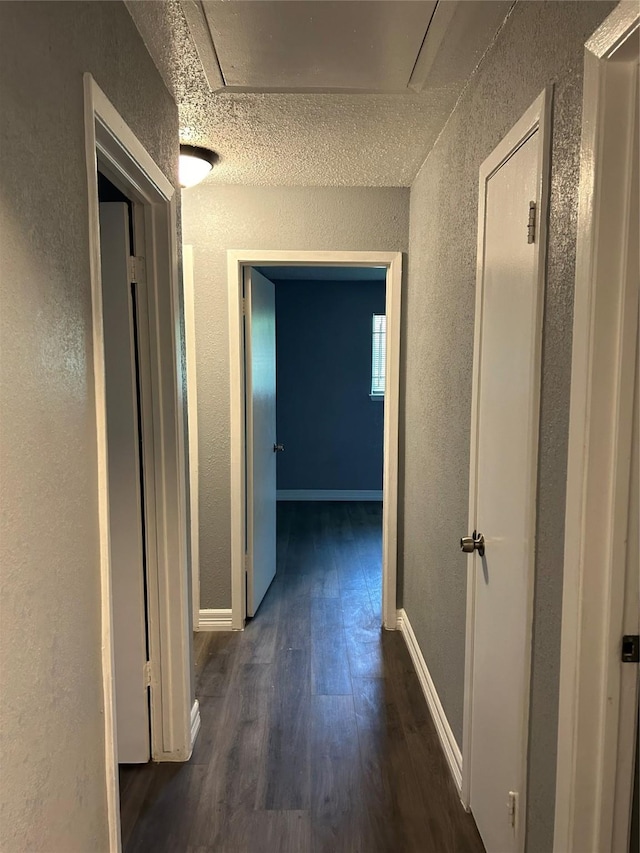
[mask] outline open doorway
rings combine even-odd
[[[175,189],[91,77],[84,74],[85,131],[93,333],[92,342],[96,420],[97,491],[100,538],[100,568],[106,786],[111,850],[121,849],[118,768],[120,743],[132,730],[132,715],[126,712],[121,723],[121,700],[125,693],[118,682],[128,666],[138,710],[137,761],[187,761],[200,724],[198,704],[193,696],[186,531],[187,527],[185,458],[179,329],[180,305],[178,287],[176,209]],[[116,606],[115,597],[121,565],[133,567],[131,600],[123,593],[123,609]],[[121,633],[129,629],[137,644],[137,654],[116,655]]]
[[[287,597],[292,591],[313,598],[333,599],[334,607],[363,615],[368,628],[382,623],[382,506],[386,321],[385,310],[386,269],[382,267],[289,267],[246,268],[244,281],[245,329],[245,377],[247,425],[247,617],[255,616],[265,595]]]
[[[399,346],[401,255],[393,253],[310,253],[229,252],[230,330],[232,377],[232,608],[233,628],[243,628],[246,615],[253,616],[276,571],[276,460],[281,442],[277,439],[275,393],[276,348],[275,343],[275,287],[265,274],[278,267],[324,267],[381,269],[385,280],[386,345],[384,359],[386,381],[383,434],[384,459],[382,483],[382,590],[378,624],[394,630],[397,626],[396,603],[397,468]],[[371,350],[367,347],[367,405],[380,406],[380,402],[371,399]],[[306,491],[336,493],[339,489],[282,489],[282,498]],[[379,500],[379,489],[366,489],[368,493]],[[373,335],[373,311],[366,336]],[[329,481],[315,480],[326,486]],[[299,278],[301,271],[292,274]]]

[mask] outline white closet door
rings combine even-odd
[[[145,667],[147,659],[144,542],[141,483],[141,460],[138,423],[138,404],[134,307],[129,272],[129,215],[126,203],[100,203],[100,220],[106,391],[111,573],[114,636],[115,682],[118,759],[119,763],[144,763],[150,760],[150,730],[148,692],[145,682]]]
[[[485,537],[485,554],[474,553],[475,612],[471,709],[470,806],[488,853],[516,853],[518,800],[524,793],[523,749],[527,741],[526,725],[530,650],[529,578],[534,544],[531,526],[532,459],[536,457],[533,404],[539,366],[536,359],[537,314],[539,299],[535,244],[527,241],[527,221],[530,201],[540,210],[539,173],[541,134],[537,131],[486,181],[485,242],[479,357],[476,447],[476,531]]]

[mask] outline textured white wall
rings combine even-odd
[[[519,2],[496,42],[467,89],[412,186],[405,352],[406,376],[403,580],[405,605],[458,743],[462,737],[465,644],[466,563],[458,548],[459,537],[467,532],[469,445],[475,287],[478,175],[480,164],[545,86],[554,82],[552,187],[543,355],[538,513],[528,810],[528,852],[548,853],[552,846],[554,806],[565,492],[575,247],[584,42],[612,8],[614,3]]]
[[[226,249],[341,250],[405,251],[408,239],[408,188],[280,188],[203,185],[183,192],[183,240],[194,247],[194,263],[199,432],[201,608],[225,608],[231,606],[230,563],[230,504],[228,311]]]
[[[107,850],[104,730],[101,663],[100,582],[98,546],[96,453],[82,73],[89,70],[171,180],[177,167],[178,114],[123,4],[113,2],[47,3],[0,3],[0,205],[1,277],[0,282],[1,410],[0,463],[3,511],[0,523],[1,610],[0,615],[1,788],[0,849],[9,853],[37,850],[64,853]]]

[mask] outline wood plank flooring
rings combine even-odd
[[[244,632],[196,634],[195,639],[196,689],[203,724],[191,760],[186,764],[156,764],[121,768],[121,802],[124,853],[325,853],[482,853],[483,847],[471,816],[463,812],[401,634],[381,630],[381,504],[369,503],[282,503],[278,505],[278,573],[259,610]]]

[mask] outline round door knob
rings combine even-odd
[[[477,550],[480,556],[483,557],[485,552],[485,542],[483,534],[474,531],[472,536],[466,536],[461,538],[460,545],[461,550],[466,553],[472,553]]]
[[[285,449],[283,444],[278,444],[274,443],[273,448],[274,453],[277,452],[283,452]]]

